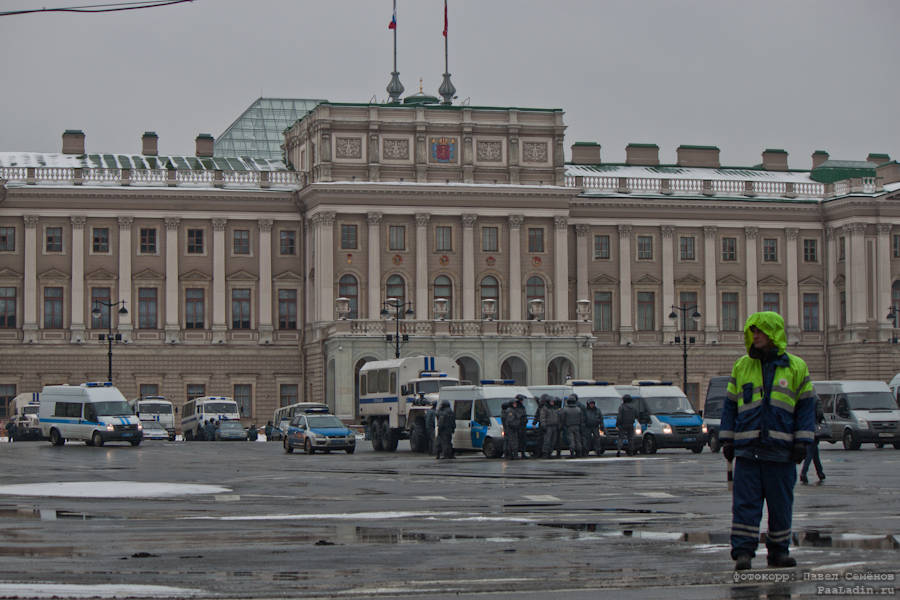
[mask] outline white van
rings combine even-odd
[[[39,419],[40,393],[20,393],[13,400],[11,404],[12,415],[10,416],[10,420],[14,420],[17,426],[16,433],[16,441],[25,440],[38,440],[42,438]]]
[[[857,451],[862,443],[873,443],[880,447],[887,443],[892,443],[895,448],[900,449],[900,411],[888,385],[881,381],[815,381],[813,385],[814,391],[821,401],[826,422],[830,426],[832,443],[841,440],[845,449]]]
[[[45,386],[40,395],[39,419],[42,433],[55,446],[61,446],[68,440],[83,440],[88,445],[101,446],[108,441],[127,441],[133,446],[140,445],[142,438],[142,428],[124,396],[109,382],[91,382],[75,386],[61,385]]]
[[[181,429],[184,440],[189,441],[202,437],[199,431],[206,421],[212,419],[216,421],[229,420],[240,420],[239,408],[236,401],[229,397],[221,396],[206,396],[196,398],[185,403],[182,408],[181,417]]]
[[[631,385],[620,385],[614,386],[621,395],[630,394],[635,401],[638,419],[642,426],[642,451],[646,454],[655,454],[659,448],[684,448],[700,454],[707,443],[708,429],[701,416],[695,412],[690,402],[682,390],[669,382],[649,381],[636,381]]]
[[[133,411],[141,421],[157,421],[167,432],[169,441],[174,441],[176,437],[174,414],[177,413],[177,408],[163,396],[145,396],[131,400],[130,403]]]
[[[526,447],[531,450],[536,443],[536,434],[533,428],[537,403],[529,389],[522,386],[511,385],[512,380],[482,380],[479,385],[448,386],[440,388],[438,404],[448,400],[456,416],[456,427],[453,438],[453,447],[457,450],[482,450],[486,457],[497,458],[503,454],[502,404],[513,401],[516,396],[521,394],[526,397],[525,406],[527,416]]]

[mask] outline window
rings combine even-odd
[[[140,228],[140,254],[157,254],[157,230],[154,228]]]
[[[341,249],[348,250],[354,250],[358,248],[357,225],[353,224],[341,224]]]
[[[138,329],[157,329],[157,288],[138,288]]]
[[[594,330],[606,332],[612,331],[612,292],[608,291],[599,291],[594,293]]]
[[[498,227],[482,227],[482,251],[487,252],[497,252],[499,247],[498,234]]]
[[[900,327],[900,281],[896,281],[892,284],[891,291],[891,309],[897,317],[893,324],[894,328]]]
[[[158,384],[140,384],[139,389],[139,396],[142,398],[149,396],[159,396],[159,388]]]
[[[446,318],[451,319],[453,315],[452,304],[452,283],[449,277],[441,275],[434,280],[434,299],[443,298],[447,300],[447,313]]]
[[[737,239],[733,237],[722,237],[722,261],[726,262],[737,261]]]
[[[685,237],[680,237],[680,260],[685,261],[692,261],[696,260],[695,249],[695,237],[691,236],[687,236]]]
[[[895,258],[900,258],[900,235],[892,235],[892,256]],[[2,232],[0,232],[0,240],[2,240]]]
[[[294,384],[280,384],[279,389],[279,407],[289,406],[290,405],[299,402],[298,385]]]
[[[638,260],[653,260],[653,236],[638,235],[637,238],[637,256]]]
[[[802,298],[803,306],[803,331],[819,331],[819,295],[815,293],[804,293]]]
[[[678,311],[680,317],[683,321],[681,329],[688,331],[697,331],[698,327],[697,320],[691,316],[697,309],[697,292],[691,291],[683,291],[679,293],[679,302],[681,307],[687,307],[687,311]]]
[[[280,230],[279,235],[279,249],[280,255],[296,255],[296,233],[292,230]]]
[[[44,329],[63,329],[63,287],[48,287],[44,289]]]
[[[406,227],[401,225],[391,225],[389,228],[389,250],[394,251],[401,251],[406,249],[405,236]]]
[[[400,275],[392,275],[387,279],[386,286],[386,298],[394,298],[403,304],[405,304],[405,283],[403,279]],[[402,316],[404,311],[400,310]]]
[[[352,275],[347,274],[341,277],[339,281],[339,288],[338,293],[339,297],[344,297],[348,299],[350,311],[347,318],[352,319],[359,319],[359,313],[358,309],[359,305],[359,292],[357,279]]]
[[[845,237],[841,235],[838,240],[838,261],[844,261],[846,257],[846,250]]]
[[[780,314],[780,293],[771,293],[767,292],[763,294],[763,304],[762,311],[768,311],[775,312]]]
[[[188,254],[204,254],[204,231],[201,229],[188,229],[187,234],[188,238],[187,249]]]
[[[293,330],[297,329],[297,292],[293,289],[280,289],[278,292],[279,314],[279,329],[286,330]]]
[[[545,297],[545,285],[544,280],[540,277],[535,276],[529,278],[526,283],[526,309],[530,311],[531,309],[531,300],[544,300],[544,314],[547,314],[547,309]]]
[[[12,415],[12,409],[10,405],[16,394],[16,384],[0,384],[0,418],[6,418]]]
[[[92,233],[92,252],[100,254],[103,253],[109,253],[110,250],[109,245],[109,228],[93,228]]]
[[[45,252],[63,252],[62,227],[47,227],[45,234],[46,235],[45,242]]]
[[[15,287],[0,287],[0,329],[16,329],[17,290]]]
[[[204,289],[200,288],[189,288],[185,290],[185,329],[205,329],[205,298]]]
[[[637,327],[638,331],[655,331],[655,292],[637,292]]]
[[[233,254],[238,255],[250,255],[250,234],[249,230],[237,229],[232,232],[233,238]]]
[[[235,384],[234,387],[233,398],[238,405],[239,409],[239,413],[241,417],[252,417],[252,386],[249,384]]]
[[[596,235],[594,238],[594,259],[610,259],[610,235]]]
[[[777,249],[777,239],[765,238],[767,239],[763,239],[763,262],[778,262]]]
[[[803,260],[807,263],[814,263],[818,262],[818,255],[817,244],[818,240],[814,239],[803,239]]]
[[[544,252],[544,232],[543,228],[528,228],[528,251],[534,253],[540,253]]]
[[[845,330],[847,321],[846,300],[846,293],[844,290],[840,290],[839,296],[840,328]]]
[[[499,284],[496,278],[492,276],[486,276],[481,281],[480,287],[481,293],[482,309],[484,305],[483,300],[494,300],[494,307],[495,313],[491,316],[495,319],[500,319]],[[486,315],[482,315],[483,319]]]
[[[722,329],[725,331],[738,331],[741,329],[738,315],[739,313],[739,295],[735,292],[722,292]]]
[[[435,251],[452,251],[452,228],[448,226],[437,226],[435,229]]]
[[[15,234],[16,230],[15,227],[0,227],[0,252],[15,252]]]
[[[91,289],[91,329],[106,329],[110,327],[110,288],[106,287],[96,287]],[[94,315],[94,309],[99,309],[100,315]]]
[[[232,322],[232,329],[250,329],[250,289],[240,288],[238,289],[233,289],[231,294]]]
[[[186,392],[187,400],[189,401],[206,395],[206,388],[205,384],[199,384],[196,383],[192,384],[187,384],[186,388]]]

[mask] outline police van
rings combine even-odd
[[[879,447],[890,442],[895,448],[900,449],[900,411],[888,385],[881,381],[813,381],[813,388],[822,403],[825,419],[830,428],[832,442],[842,441],[844,448],[850,450],[857,450],[862,443],[873,443]]]
[[[446,400],[454,411],[456,420],[456,427],[453,438],[453,446],[455,450],[481,450],[487,458],[497,458],[503,455],[503,442],[505,435],[502,423],[502,404],[513,401],[518,394],[526,397],[525,406],[527,417],[526,440],[526,448],[533,448],[536,443],[536,433],[534,429],[534,416],[537,409],[537,403],[529,389],[523,386],[514,385],[514,380],[481,380],[479,385],[464,385],[444,387],[439,390],[439,404]]]
[[[129,401],[133,411],[141,421],[157,421],[167,432],[169,441],[174,441],[176,437],[174,414],[177,413],[177,408],[163,396],[144,396]]]
[[[240,412],[236,401],[229,397],[221,396],[205,396],[190,400],[183,405],[181,415],[181,429],[184,440],[189,441],[202,437],[199,431],[207,420],[221,421],[226,420],[240,420]]]
[[[695,412],[690,402],[682,390],[670,382],[652,381],[635,381],[630,385],[619,385],[615,386],[620,395],[630,394],[634,400],[642,432],[642,451],[646,454],[654,454],[660,448],[684,448],[700,454],[707,442],[707,428],[700,415]]]
[[[61,446],[68,440],[83,440],[89,446],[100,446],[109,441],[127,441],[134,447],[142,442],[142,427],[138,419],[133,413],[126,398],[109,382],[96,383],[92,382],[75,386],[63,385],[45,386],[40,395],[39,417],[42,434],[55,446]]]

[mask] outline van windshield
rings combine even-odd
[[[139,411],[143,413],[166,414],[172,414],[172,406],[168,404],[143,402],[139,404]]]
[[[95,408],[97,416],[119,416],[132,415],[133,413],[128,403],[124,401],[112,401],[96,402],[92,404]]]
[[[38,414],[39,412],[39,406],[30,405],[24,407],[23,410],[22,414],[26,415],[33,414]]]
[[[890,392],[885,391],[881,392],[867,392],[847,393],[850,408],[854,410],[897,410],[898,407]]]
[[[514,396],[510,398],[487,398],[483,400],[487,405],[492,417],[502,417],[502,403],[510,403],[514,400]],[[527,416],[535,416],[537,409],[537,401],[533,398],[526,398],[524,404]]]
[[[650,413],[655,414],[665,414],[682,413],[693,414],[694,412],[687,398],[674,396],[670,397],[658,396],[660,397],[644,397],[644,401]]]
[[[236,413],[237,411],[235,403],[223,402],[211,402],[203,404],[203,413]]]
[[[342,422],[336,417],[332,415],[323,415],[321,416],[311,416],[307,419],[310,428],[343,428],[344,426]]]
[[[438,379],[416,382],[416,394],[423,393],[425,394],[438,393],[441,387],[458,386],[459,384],[458,380]]]
[[[588,401],[594,400],[597,407],[603,415],[608,415],[617,414],[619,407],[622,402],[621,398],[615,397],[579,397],[580,404],[582,402],[586,405]]]

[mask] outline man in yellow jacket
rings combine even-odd
[[[719,436],[726,461],[735,460],[733,494],[733,516],[731,534],[731,554],[737,570],[749,569],[759,541],[759,529],[764,501],[768,509],[767,560],[769,567],[794,567],[797,561],[789,555],[794,487],[797,479],[796,465],[805,458],[807,444],[814,443],[815,425],[815,398],[806,362],[785,351],[787,344],[783,318],[775,312],[758,312],[748,318],[744,329],[747,354],[736,361],[733,367],[722,415]]]

